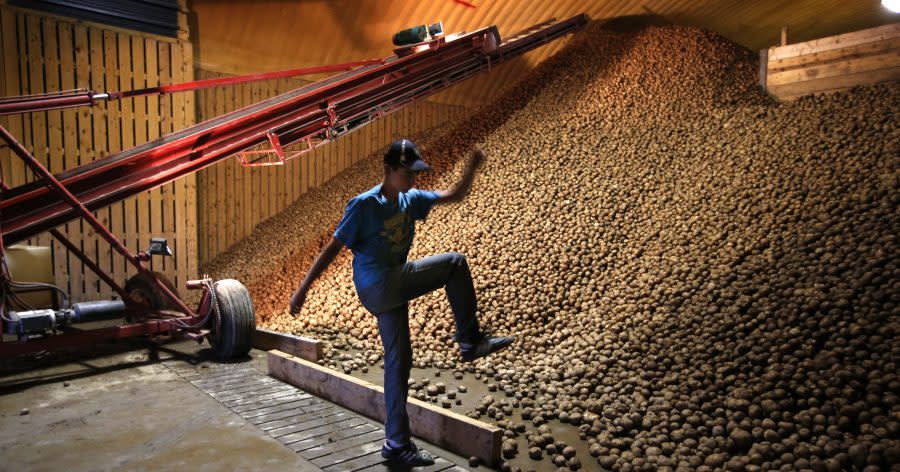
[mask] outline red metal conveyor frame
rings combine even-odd
[[[29,341],[16,348],[0,342],[0,358],[10,354],[137,335],[184,331],[199,341],[210,332],[195,326],[209,310],[207,279],[189,282],[189,288],[205,289],[197,313],[190,309],[141,263],[149,257],[142,253],[132,254],[91,212],[199,170],[237,153],[246,165],[266,165],[246,159],[253,147],[269,144],[279,163],[287,159],[282,148],[297,143],[301,148],[289,157],[296,157],[403,106],[451,86],[556,39],[584,28],[588,16],[578,15],[562,21],[549,20],[534,26],[502,42],[495,26],[441,38],[411,47],[396,49],[396,55],[384,59],[324,67],[320,70],[350,70],[96,161],[53,175],[4,128],[0,126],[0,137],[36,175],[38,180],[10,189],[0,181],[0,236],[3,245],[20,242],[48,230],[130,304],[123,289],[54,228],[81,217],[140,273],[149,278],[182,316],[152,312],[143,323],[81,333],[80,342],[71,335],[45,337],[37,342]],[[199,81],[190,85],[176,85],[129,92],[100,94],[82,91],[0,99],[0,114],[94,105],[99,101],[153,93],[168,93],[229,84]],[[260,80],[268,76],[256,75],[242,80]],[[73,338],[55,343],[53,338]]]

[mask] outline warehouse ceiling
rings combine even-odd
[[[877,26],[898,21],[898,17],[881,7],[879,0],[649,0],[645,1],[619,0],[576,1],[572,0],[394,0],[390,1],[352,0],[193,0],[190,4],[193,13],[191,34],[197,46],[195,56],[200,68],[218,72],[239,74],[335,63],[392,55],[391,37],[396,31],[414,25],[442,21],[447,33],[496,24],[503,37],[552,17],[560,19],[584,12],[594,19],[607,19],[626,15],[647,14],[661,15],[673,23],[697,26],[716,32],[752,50],[756,50],[776,44],[780,39],[781,26],[788,25],[790,29],[789,42],[795,42]],[[475,105],[498,93],[536,64],[561,48],[567,40],[561,40],[497,68],[487,77],[481,77],[435,96],[435,101],[466,106]]]

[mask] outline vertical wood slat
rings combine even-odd
[[[232,219],[233,233],[233,242],[238,241],[244,237],[244,228],[243,224],[244,208],[247,202],[243,197],[244,182],[245,174],[241,165],[236,158],[229,158],[228,160],[233,169],[234,183],[230,197],[234,202],[235,206],[234,211],[234,218]],[[242,86],[231,87],[233,94],[233,110],[241,108],[243,104],[243,93]]]
[[[318,150],[316,147],[305,156],[306,160],[307,180],[307,192],[311,191],[316,188],[316,181],[317,177],[316,168],[316,157]]]
[[[198,248],[200,252],[200,264],[204,263],[211,252],[208,233],[203,230],[208,230],[212,218],[207,209],[211,206],[209,189],[211,185],[212,176],[211,174],[212,168],[208,167],[199,171],[197,179],[198,191],[198,224],[200,229],[198,229]],[[210,89],[205,89],[197,92],[197,112],[199,121],[204,121],[210,118],[210,114],[208,109],[210,105],[210,101],[209,97]],[[204,79],[209,77],[203,71],[199,70],[195,72],[197,79]]]
[[[342,173],[342,170],[348,166],[349,148],[351,147],[352,139],[350,134],[346,134],[336,142],[339,146],[339,158],[337,162],[337,167],[336,174]]]
[[[363,159],[371,154],[371,125],[366,125],[361,129],[360,136],[360,154],[359,159]]]
[[[73,30],[75,55],[75,88],[90,88],[90,53],[89,36],[87,28],[81,25],[75,25]],[[93,144],[92,137],[92,110],[87,107],[82,107],[76,110],[76,117],[78,148],[77,153],[78,165],[83,165],[93,160],[92,151]],[[94,275],[79,261],[78,265],[73,267],[74,272],[73,281],[77,284],[70,295],[73,300],[87,300],[92,299],[89,283],[91,278],[88,274]],[[89,228],[85,222],[79,219],[70,224],[76,231],[80,231],[81,238],[73,238],[73,243],[80,247],[85,256],[89,256],[90,247],[93,240],[93,230]]]
[[[199,191],[203,186],[205,182],[205,175],[204,170],[200,170],[195,175],[195,183],[198,189],[198,192],[196,196],[197,201],[196,203],[199,208],[202,204],[202,199],[203,197]],[[204,118],[203,109],[199,106],[195,107],[194,114],[197,121],[202,121]],[[202,99],[204,91],[200,90],[190,94],[195,97],[195,104],[203,103]],[[199,258],[203,257],[202,239],[198,239],[198,244],[194,249],[197,253]],[[200,212],[196,213],[198,228],[202,227],[204,215]],[[194,73],[196,79],[203,79],[201,71],[197,70]]]
[[[132,47],[131,38],[123,33],[117,33],[116,38],[119,60],[119,90],[126,90],[135,89],[133,74]],[[123,233],[122,241],[127,247],[136,248],[139,239],[137,233],[137,197],[132,197],[122,201]],[[121,124],[121,143],[123,149],[129,149],[135,145],[135,131],[136,125],[135,100],[124,100],[120,102],[122,119]],[[119,280],[123,280],[137,272],[123,257],[119,257],[121,268]]]
[[[349,135],[349,140],[347,158],[345,168],[351,166],[357,162],[359,147],[358,143],[359,139],[359,133],[360,129],[358,128],[352,131]]]
[[[301,182],[302,178],[301,171],[301,165],[302,159],[295,159],[290,162],[291,174],[291,191],[286,202],[286,206],[294,202],[301,195]]]
[[[57,25],[54,21],[44,18],[41,22],[43,51],[44,65],[44,90],[60,90],[60,61],[59,40]],[[56,173],[65,169],[65,161],[63,154],[62,112],[57,110],[47,112],[48,166],[50,171]],[[48,238],[52,248],[52,257],[54,272],[54,283],[64,289],[69,291],[67,274],[68,270],[66,250],[62,244],[54,238]]]
[[[342,158],[343,145],[347,141],[342,138],[334,141],[330,144],[332,148],[332,153],[331,170],[330,177],[333,178],[338,174]]]
[[[368,125],[371,129],[370,134],[370,149],[374,151],[380,148],[378,141],[382,135],[381,128],[382,124],[382,120],[378,120]]]
[[[355,164],[356,160],[356,155],[358,152],[358,148],[359,130],[358,128],[350,133],[349,134],[349,138],[344,168],[348,168]]]
[[[87,58],[90,69],[88,87],[93,90],[105,90],[105,77],[103,71],[103,62],[104,58],[102,30],[87,28],[89,53]],[[91,130],[90,161],[96,160],[105,156],[106,143],[105,108],[97,107],[88,114],[91,124]],[[102,259],[102,247],[105,242],[100,239],[94,229],[84,223],[85,237],[85,254],[103,270],[108,270],[109,264]],[[89,270],[85,274],[85,297],[93,299],[102,297],[101,283],[96,274]],[[102,222],[109,219],[103,217],[108,214],[108,209],[101,209],[93,214]]]
[[[104,70],[106,90],[122,90],[119,81],[119,73],[120,67],[116,34],[111,31],[103,31]],[[106,103],[106,122],[107,138],[105,155],[116,153],[122,150],[121,122],[122,121],[121,108],[122,101],[114,101]],[[112,248],[105,240],[100,240],[102,258],[108,265],[101,265],[114,280],[124,280],[124,258],[116,252]],[[118,202],[108,207],[105,212],[108,219],[103,222],[112,233],[121,239],[124,228],[123,214],[124,216],[123,202]],[[100,297],[109,298],[113,293],[110,287],[101,282]]]
[[[265,220],[268,216],[268,184],[267,180],[269,169],[265,167],[255,167],[250,170],[254,174],[255,182],[256,196],[254,200],[254,205],[255,213],[254,220],[259,221]],[[253,99],[255,103],[269,97],[269,88],[268,81],[264,81],[254,86]]]
[[[267,203],[267,211],[266,218],[272,217],[277,213],[276,200],[275,196],[277,192],[276,180],[277,176],[275,168],[272,166],[266,166],[266,177],[265,184]],[[266,98],[269,98],[277,94],[277,84],[272,79],[267,82],[267,89]]]
[[[214,188],[216,197],[212,211],[214,219],[210,234],[211,243],[216,255],[224,250],[224,232],[226,228],[226,221],[225,216],[227,203],[224,194],[226,174],[225,173],[225,162],[219,161],[215,166]],[[215,89],[214,94],[215,116],[220,116],[226,112],[224,94],[224,89],[220,87]]]
[[[201,170],[198,178],[202,178],[202,185],[198,191],[198,200],[203,200],[198,213],[201,223],[200,230],[198,234],[198,243],[201,250],[201,263],[205,263],[214,252],[214,243],[210,235],[210,230],[214,216],[210,210],[215,193],[210,190],[214,187],[215,173],[215,167],[213,166]],[[210,108],[214,106],[212,97],[213,89],[206,89],[199,91],[198,96],[199,103],[197,108],[201,114],[200,120],[207,120],[211,118],[213,114]],[[198,73],[200,79],[210,78],[210,75],[201,71]]]
[[[187,238],[185,227],[187,218],[186,187],[187,176],[172,182],[174,196],[172,216],[174,238],[169,240],[173,253],[173,257],[169,258],[174,264],[174,279],[170,279],[183,294],[187,292],[185,285],[186,281],[197,274],[189,274],[186,262],[188,249],[187,244],[182,244]],[[184,62],[181,44],[173,44],[170,48],[170,59],[171,83],[180,83],[186,80],[183,66]],[[172,95],[172,131],[180,130],[186,127],[188,123],[185,114],[185,99],[189,94],[183,93]]]
[[[222,228],[221,243],[223,249],[228,247],[234,242],[234,226],[235,200],[231,194],[234,184],[234,174],[233,159],[224,159],[218,163],[223,168],[225,179],[224,184],[222,187],[224,207],[224,224]],[[222,91],[224,102],[224,112],[228,113],[234,110],[234,102],[233,104],[234,91],[234,87],[223,87]]]
[[[245,237],[251,234],[254,225],[253,214],[253,209],[255,205],[254,191],[253,186],[255,175],[252,168],[242,168],[243,190],[242,194],[245,202],[242,219],[243,233]],[[242,105],[246,106],[252,103],[252,85],[246,85],[242,87]]]
[[[285,163],[284,168],[285,191],[281,205],[281,209],[284,210],[290,203],[294,201],[294,186],[295,172],[297,160],[295,159]]]
[[[306,180],[305,191],[308,192],[312,191],[315,187],[315,155],[317,150],[314,148],[305,155],[303,156],[304,164],[304,169]]]
[[[158,215],[153,218],[159,220],[161,231],[155,236],[161,236],[171,240],[172,238],[168,236],[172,228],[173,222],[171,201],[174,197],[173,190],[173,183],[166,183],[160,187],[160,210]],[[158,100],[159,104],[159,135],[163,136],[172,132],[172,94],[160,95]],[[159,83],[171,83],[171,52],[169,43],[159,42],[157,46]],[[166,273],[170,262],[169,257],[153,257],[160,272]]]
[[[355,132],[350,132],[343,136],[339,141],[343,141],[342,145],[341,160],[339,166],[338,173],[342,173],[344,169],[350,167],[353,149]]]
[[[316,162],[318,178],[317,181],[317,187],[320,188],[328,178],[326,171],[327,167],[328,151],[328,144],[324,144],[319,148]]]
[[[337,163],[339,156],[339,150],[337,145],[338,141],[332,141],[328,144],[329,154],[328,167],[328,171],[327,175],[329,180],[335,177],[337,168]]]
[[[15,80],[18,85],[16,88],[17,93],[25,94],[29,93],[29,76],[27,63],[20,56],[16,70],[18,75]],[[27,33],[26,22],[26,18],[20,15],[16,18],[16,22],[18,47],[27,54],[28,46],[29,48]],[[33,151],[31,144],[31,131],[32,125],[30,115],[21,115],[21,129],[22,143],[29,151]],[[27,168],[23,167],[22,174],[22,182],[30,182],[32,179],[32,173]]]
[[[321,187],[326,181],[330,179],[330,165],[331,147],[331,143],[326,143],[321,146],[321,158],[319,163],[320,169],[320,180],[318,186]]]
[[[196,249],[198,253],[198,263],[202,263],[205,259],[208,252],[208,242],[205,234],[202,234],[202,229],[207,228],[209,215],[206,211],[202,211],[207,207],[208,192],[204,190],[209,186],[209,168],[205,168],[197,172],[196,182],[197,190],[197,212],[196,210],[198,228]],[[197,91],[195,94],[196,121],[200,122],[208,119],[208,112],[206,108],[209,101],[206,97],[210,90],[206,89]],[[196,79],[203,79],[207,77],[202,70],[194,70],[194,75]]]
[[[197,173],[184,177],[186,197],[184,217],[180,221],[185,221],[185,237],[184,244],[187,248],[185,279],[200,277],[199,268],[198,235]],[[186,81],[195,79],[193,48],[192,44],[188,42],[181,42],[181,47],[184,52],[182,61],[180,65],[183,71],[183,76]],[[193,125],[196,121],[196,94],[191,93],[184,96],[184,106],[185,126]]]
[[[241,224],[240,220],[243,209],[243,203],[239,191],[242,180],[242,173],[243,167],[235,157],[225,159],[231,171],[231,178],[227,192],[227,197],[232,204],[230,209],[229,230],[229,246],[237,242],[241,237]],[[230,112],[241,108],[242,96],[238,87],[227,87],[229,100]]]
[[[326,166],[328,155],[328,144],[323,144],[318,150],[316,165],[317,173],[317,188],[321,188],[321,187],[327,179],[326,170]]]
[[[301,195],[306,193],[309,189],[309,164],[311,152],[306,154],[299,159],[300,171],[300,188],[298,197]]]
[[[218,211],[217,211],[219,223],[217,230],[217,252],[221,252],[228,247],[228,232],[230,228],[228,216],[229,210],[232,203],[228,198],[227,191],[231,174],[229,169],[227,160],[222,160],[217,163],[217,191],[219,202]],[[226,88],[221,88],[216,92],[217,110],[220,114],[228,113],[231,108],[228,104]]]
[[[7,81],[6,75],[9,64],[7,64],[8,59],[12,57],[11,54],[15,51],[14,44],[7,42],[7,27],[5,19],[4,12],[0,10],[0,81],[0,94],[6,95]],[[0,165],[0,180],[9,185],[10,175],[10,170],[4,165]],[[10,159],[10,151],[4,147],[0,147],[0,164],[7,164]],[[0,117],[0,125],[9,130],[9,117],[5,115]]]
[[[60,90],[75,90],[76,72],[75,57],[78,52],[75,47],[75,29],[73,25],[68,23],[59,23],[59,46]],[[79,166],[78,132],[77,110],[73,108],[62,110],[62,151],[63,167],[68,170]],[[67,288],[70,294],[80,294],[82,290],[82,278],[83,264],[77,257],[66,252],[67,261],[65,273],[56,273],[57,284],[60,277],[64,277],[68,280]],[[62,230],[68,239],[77,245],[80,244],[81,234],[81,221],[74,221],[66,224]]]
[[[347,164],[347,154],[348,156],[347,148],[350,147],[350,135],[348,134],[343,136],[334,143],[338,145],[338,157],[335,162],[336,166],[334,174],[336,175],[341,173],[341,172]]]
[[[18,40],[16,18],[10,11],[3,9],[0,12],[0,37],[3,54],[0,60],[2,70],[0,90],[5,96],[17,95],[21,92],[18,85],[19,67],[17,59],[18,51]],[[2,178],[6,184],[14,187],[24,182],[24,165],[18,157],[14,157],[13,153],[6,147],[1,147],[0,152],[0,159],[2,159]],[[22,136],[22,118],[19,114],[0,117],[0,122],[15,136]]]
[[[159,46],[158,41],[148,38],[144,40],[145,52],[145,73],[148,87],[160,85]],[[162,221],[162,191],[160,187],[149,190],[148,203],[148,215],[150,235],[161,235],[163,231]],[[159,96],[151,95],[147,97],[147,140],[154,140],[160,136],[160,114],[161,100]],[[149,265],[154,271],[161,271],[163,267],[159,258],[152,258]]]
[[[135,197],[135,209],[136,233],[130,240],[131,244],[138,245],[143,238],[152,233],[152,224],[150,211],[152,191],[145,191]],[[133,65],[133,87],[138,88],[144,88],[148,86],[148,76],[146,69],[148,47],[144,39],[139,37],[131,37],[131,54]],[[131,101],[133,105],[134,115],[132,119],[134,128],[134,137],[136,146],[149,141],[149,114],[149,97],[138,97]],[[136,269],[131,269],[129,264],[129,276],[136,274]]]
[[[341,173],[343,169],[347,167],[349,156],[349,152],[352,145],[352,139],[350,134],[345,134],[342,138],[338,140],[339,148],[339,158],[337,162],[337,166],[336,175]]]
[[[29,93],[40,93],[45,87],[44,65],[46,61],[43,54],[43,38],[41,18],[32,16],[26,18],[28,49],[34,56],[29,58],[27,66],[29,85],[28,84]],[[30,113],[30,132],[26,138],[30,138],[30,148],[34,156],[46,166],[50,167],[48,135],[47,131],[48,119],[48,112]],[[41,234],[33,239],[33,243],[42,246],[52,246],[47,234]]]
[[[263,174],[259,167],[248,169],[251,174],[252,184],[252,212],[251,216],[254,222],[258,222],[263,220],[263,214],[262,209],[264,208],[262,182]],[[254,84],[251,88],[251,99],[252,103],[256,103],[262,99],[262,84]]]
[[[340,140],[332,141],[330,144],[332,152],[332,157],[330,163],[330,169],[329,180],[337,175],[340,164],[341,156],[341,148],[345,141],[341,139]]]
[[[23,58],[26,62],[21,69],[28,74],[27,93],[40,93],[45,87],[43,73],[43,56],[40,18],[30,15],[26,20],[26,34],[29,57]],[[35,157],[45,165],[48,165],[48,153],[46,135],[46,112],[37,112],[26,115],[30,120],[30,132],[25,135],[26,145]]]
[[[286,191],[287,175],[285,166],[272,166],[275,182],[273,182],[276,189],[274,212],[277,213],[283,209],[283,203],[285,199],[284,195]],[[283,88],[284,78],[273,81],[273,83],[276,93],[284,89]]]

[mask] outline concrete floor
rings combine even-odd
[[[3,363],[0,371],[0,469],[20,471],[173,471],[196,470],[222,471],[239,470],[244,471],[319,470],[311,464],[161,364],[164,360],[179,359],[193,363],[208,356],[208,351],[191,341],[166,345],[158,351],[141,344],[126,344],[89,355],[59,357],[49,356],[42,359]],[[265,353],[255,350],[250,361],[264,365]]]

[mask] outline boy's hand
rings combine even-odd
[[[306,294],[306,290],[301,290],[303,289],[299,288],[292,294],[289,304],[289,312],[293,315],[298,315],[302,307],[305,302]]]

